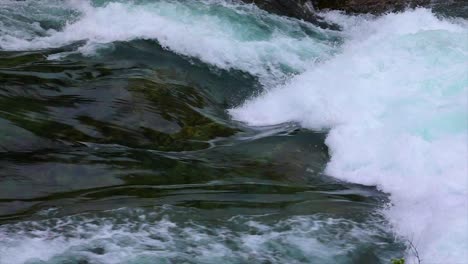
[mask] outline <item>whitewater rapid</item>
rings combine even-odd
[[[204,210],[165,206],[150,209],[125,209],[113,210],[100,213],[90,213],[41,221],[26,221],[18,224],[0,226],[0,234],[6,235],[0,245],[7,243],[8,247],[0,247],[0,263],[9,264],[77,263],[85,255],[89,263],[120,263],[143,264],[166,263],[303,263],[304,259],[312,260],[316,263],[333,263],[337,260],[348,259],[349,252],[363,245],[370,244],[376,241],[380,243],[375,250],[383,253],[387,243],[381,236],[386,232],[378,222],[358,223],[351,220],[331,218],[318,214],[307,216],[291,216],[277,222],[273,215],[249,215],[209,220],[214,225],[206,225],[201,216],[214,213]],[[25,235],[32,231],[32,235]]]
[[[466,263],[468,244],[468,103],[468,28],[466,23],[439,19],[428,10],[420,9],[399,14],[389,14],[379,18],[349,17],[333,13],[326,14],[328,19],[342,25],[347,38],[342,52],[329,61],[318,64],[281,86],[247,102],[242,106],[230,111],[233,117],[253,125],[268,125],[293,121],[313,130],[329,130],[326,142],[330,150],[331,158],[325,172],[329,175],[351,182],[375,186],[391,195],[391,205],[385,212],[398,231],[415,245],[425,263]]]
[[[468,26],[465,20],[439,18],[428,9],[418,9],[379,17],[342,15],[334,12],[323,14],[329,21],[341,25],[343,32],[325,30],[300,21],[271,15],[250,5],[227,4],[222,1],[160,1],[139,5],[120,1],[95,6],[88,1],[47,1],[55,4],[54,12],[67,22],[54,28],[46,28],[27,20],[1,26],[7,30],[0,32],[0,48],[4,50],[32,50],[59,47],[81,41],[87,42],[76,51],[88,56],[98,55],[100,50],[112,48],[112,42],[145,39],[157,41],[163,47],[177,53],[225,70],[237,69],[258,77],[265,88],[265,93],[228,112],[233,118],[255,126],[292,122],[297,122],[307,129],[328,131],[327,143],[331,157],[325,172],[331,176],[354,183],[374,185],[391,196],[391,204],[384,212],[399,234],[411,241],[418,249],[424,263],[466,263],[468,243],[468,73]],[[37,16],[45,16],[46,10],[38,9]],[[407,258],[415,257],[409,250]]]
[[[36,22],[24,21],[16,21],[4,34],[0,35],[0,48],[4,50],[32,50],[59,47],[81,41],[87,41],[77,50],[82,54],[91,56],[103,49],[112,48],[112,43],[118,41],[128,41],[137,39],[156,40],[163,47],[179,54],[197,59],[221,69],[238,69],[249,73],[262,79],[263,83],[271,85],[284,79],[292,74],[304,71],[310,62],[327,58],[336,50],[337,38],[333,33],[300,21],[272,15],[252,5],[240,5],[221,0],[197,1],[140,1],[140,5],[133,2],[118,1],[97,5],[89,1],[72,1],[60,2],[48,0],[48,5],[56,8],[57,16],[67,21],[59,30],[42,28]],[[33,12],[42,8],[41,3],[30,3],[34,8],[28,7],[27,11],[18,8],[6,11],[20,13]],[[44,14],[39,13],[37,19],[41,19]]]

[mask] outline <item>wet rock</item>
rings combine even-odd
[[[323,10],[327,9],[344,11],[348,13],[365,13],[380,14],[385,12],[400,11],[408,7],[426,6],[432,3],[430,0],[241,0],[247,3],[255,3],[258,7],[275,14],[293,17],[317,24],[321,26],[330,27],[314,12],[317,10]]]
[[[403,10],[406,8],[413,8],[419,6],[426,6],[432,2],[429,0],[314,0],[314,7],[319,10],[323,9],[327,9],[340,10],[350,13],[364,13],[381,14],[386,12],[399,11]]]

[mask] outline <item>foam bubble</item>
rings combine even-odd
[[[58,47],[78,41],[87,40],[87,44],[79,49],[84,55],[92,55],[96,53],[96,47],[100,47],[104,44],[119,41],[128,41],[136,39],[156,40],[162,46],[179,54],[200,59],[204,62],[223,69],[238,69],[259,77],[265,82],[272,83],[272,80],[282,80],[289,74],[301,71],[313,60],[326,57],[334,51],[333,43],[336,39],[318,27],[296,20],[269,14],[251,5],[228,4],[224,1],[160,1],[138,4],[112,1],[101,5],[93,5],[88,1],[68,1],[66,6],[82,15],[70,18],[62,29],[42,29],[44,36],[34,36],[29,32],[12,34],[4,33],[0,38],[0,47],[5,50],[25,50]]]
[[[92,6],[89,1],[68,1],[62,19],[68,22],[61,27],[46,27],[33,21],[20,21],[15,28],[1,20],[0,47],[5,50],[24,50],[57,47],[81,40],[88,40],[79,50],[84,54],[95,54],[96,49],[107,43],[137,39],[156,40],[164,47],[185,56],[194,57],[222,69],[239,69],[259,77],[266,86],[277,83],[293,73],[302,73],[283,85],[230,111],[234,117],[254,125],[266,125],[295,121],[310,129],[330,129],[327,141],[332,157],[325,171],[331,175],[348,181],[376,186],[391,194],[393,206],[386,212],[398,231],[413,241],[424,258],[436,262],[457,263],[467,259],[468,237],[468,197],[467,102],[468,34],[466,22],[439,19],[428,10],[419,9],[398,14],[389,14],[378,18],[364,17],[350,17],[333,13],[325,14],[328,19],[344,26],[342,36],[347,39],[340,53],[325,61],[337,49],[334,44],[335,34],[298,21],[268,14],[251,6],[228,4],[214,0],[194,3],[194,1],[160,1],[142,4],[115,2]],[[5,1],[6,5],[21,6],[23,1]],[[20,12],[35,15],[29,8]],[[25,1],[28,7],[35,1]]]
[[[428,10],[418,9],[397,14],[389,14],[379,18],[359,17],[348,17],[334,13],[327,14],[327,18],[343,25],[347,38],[342,53],[294,78],[287,84],[249,101],[239,108],[230,111],[234,118],[256,125],[266,125],[295,121],[310,129],[329,129],[329,134],[326,141],[332,156],[325,173],[352,182],[375,186],[391,194],[393,206],[386,212],[398,231],[412,241],[417,246],[422,258],[437,263],[466,263],[468,244],[468,149],[468,106],[467,102],[468,86],[468,37],[467,25],[439,19]]]
[[[240,216],[223,216],[218,219],[213,219],[211,211],[166,206],[162,208],[148,209],[122,209],[91,214],[83,214],[40,221],[30,221],[0,226],[0,264],[32,263],[36,264],[55,263],[189,263],[324,263],[348,263],[371,247],[374,253],[379,254],[378,260],[388,261],[389,255],[397,254],[400,248],[394,246],[392,251],[393,236],[384,230],[378,217],[365,222],[356,222],[348,219],[334,218],[325,215],[291,216],[279,219],[274,215]]]

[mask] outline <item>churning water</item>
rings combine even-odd
[[[219,0],[189,1],[4,1],[0,2],[0,256],[0,263],[353,263],[389,263],[391,258],[404,257],[411,261],[415,256],[407,241],[415,245],[424,263],[466,263],[468,243],[468,23],[462,18],[442,16],[424,8],[380,16],[348,16],[334,12],[321,14],[327,22],[340,25],[341,31],[325,29],[310,23],[269,14],[251,5]]]

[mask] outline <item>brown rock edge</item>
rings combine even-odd
[[[467,0],[240,0],[247,3],[253,3],[262,9],[275,14],[296,18],[311,22],[316,23],[321,21],[320,17],[315,14],[315,11],[328,10],[340,10],[352,14],[360,14],[365,13],[376,14],[376,15],[388,12],[402,11],[406,8],[413,8],[421,6],[437,6],[444,5],[463,6],[462,2]]]

